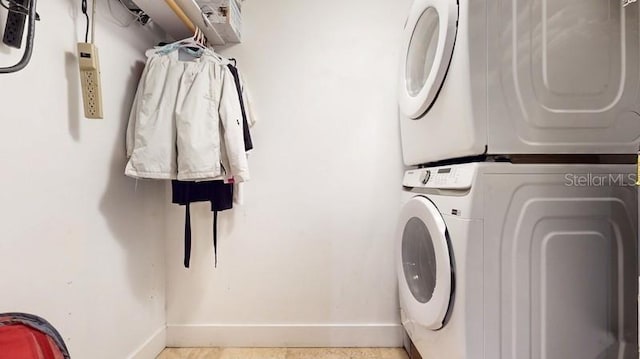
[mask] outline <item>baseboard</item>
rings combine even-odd
[[[155,332],[136,350],[127,358],[132,359],[154,359],[163,351],[166,346],[167,336],[167,331],[164,325]]]
[[[168,324],[167,329],[167,347],[174,347],[403,347],[403,332],[401,324],[356,324],[322,325],[315,324],[307,325],[291,325],[285,324],[277,325],[176,325]]]

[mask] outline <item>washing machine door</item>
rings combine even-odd
[[[434,204],[427,198],[420,196],[416,196],[404,205],[400,216],[397,235],[397,268],[401,306],[409,320],[428,329],[437,330],[444,326],[446,316],[452,299],[453,285],[453,271],[448,238],[445,222]]]
[[[404,115],[413,119],[421,117],[432,105],[443,83],[453,52],[457,30],[458,12],[457,0],[416,0],[413,5],[404,29],[404,43],[400,66],[399,101],[400,108]]]

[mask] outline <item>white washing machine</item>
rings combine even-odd
[[[398,94],[404,160],[406,165],[424,164],[448,159],[487,154],[608,153],[636,153],[640,140],[640,51],[639,2],[623,8],[621,0],[415,0],[405,25]]]
[[[404,201],[397,232],[397,266],[403,325],[424,359],[636,359],[638,355],[637,302],[638,278],[637,237],[637,197],[633,165],[568,165],[489,163],[484,162],[406,171],[404,179]]]

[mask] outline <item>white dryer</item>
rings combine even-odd
[[[404,161],[406,165],[424,164],[448,159],[487,154],[604,153],[636,153],[640,140],[640,50],[639,3],[633,3],[623,8],[621,0],[572,1],[518,0],[415,0],[405,25],[398,93]]]
[[[404,178],[404,206],[401,212],[397,233],[397,268],[403,325],[424,359],[636,359],[638,355],[637,314],[638,267],[637,244],[637,190],[634,184],[634,165],[567,165],[491,163],[484,162],[407,171]]]

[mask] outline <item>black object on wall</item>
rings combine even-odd
[[[13,47],[20,47],[24,30],[24,21],[28,19],[28,24],[26,46],[24,53],[20,61],[13,66],[0,68],[0,73],[11,73],[19,71],[25,68],[28,64],[31,58],[33,51],[33,45],[35,33],[35,21],[39,19],[36,9],[36,4],[37,0],[20,0],[20,3],[16,0],[9,0],[10,5],[8,7],[0,0],[0,4],[9,10],[9,15],[7,21],[7,28],[12,32],[9,34],[5,34],[3,41],[10,42]],[[27,17],[21,20],[13,16]]]

